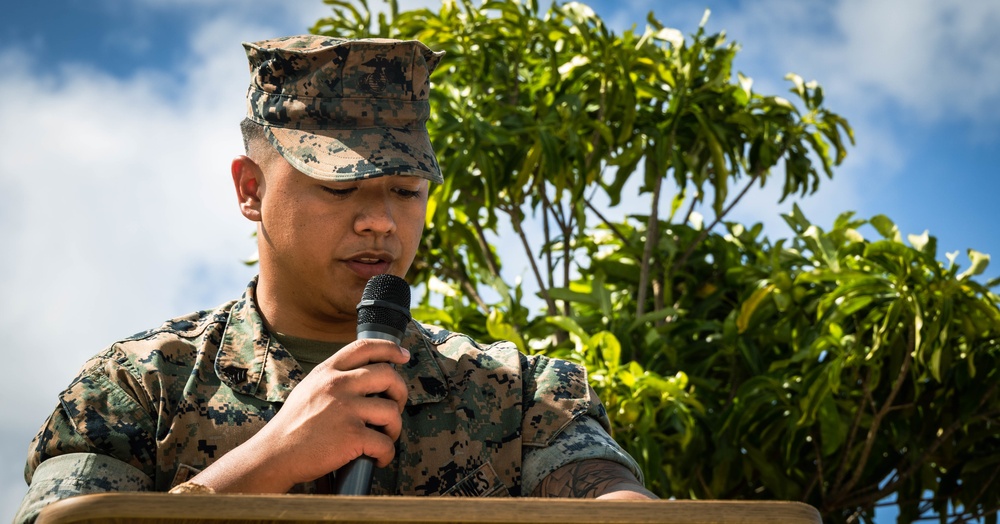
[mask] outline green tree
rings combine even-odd
[[[995,376],[1000,337],[999,298],[973,278],[984,270],[988,257],[970,250],[970,267],[962,272],[951,253],[947,264],[936,261],[934,237],[911,235],[907,246],[890,220],[882,215],[866,221],[842,214],[828,233],[808,221],[797,208],[786,219],[796,235],[773,243],[760,236],[761,228],[726,223],[726,234],[711,234],[671,284],[677,297],[674,317],[666,324],[640,326],[625,315],[608,326],[615,341],[642,345],[644,371],[636,364],[606,364],[608,344],[578,349],[570,355],[587,363],[596,384],[612,409],[617,439],[643,461],[647,476],[660,493],[678,497],[802,500],[816,506],[831,523],[870,519],[877,503],[895,494],[903,523],[936,514],[960,519],[994,514],[1000,497],[995,480],[1000,468],[995,428],[1000,412]],[[615,310],[630,311],[633,294],[617,292],[637,285],[636,274],[620,268],[635,267],[639,249],[608,235],[592,247],[594,293],[606,294]],[[603,327],[597,300],[576,302],[574,321],[582,334]],[[663,223],[662,228],[686,243],[701,235],[697,229]],[[859,231],[868,229],[875,238],[866,240]]]
[[[726,222],[725,216],[758,184],[780,183],[781,197],[816,192],[823,175],[831,176],[853,140],[847,121],[824,107],[822,88],[789,74],[791,99],[754,93],[751,80],[731,70],[739,46],[701,27],[688,38],[650,16],[645,31],[615,34],[585,5],[573,2],[542,9],[536,2],[444,2],[440,8],[399,12],[395,1],[375,16],[365,1],[326,0],[334,15],[317,22],[312,31],[333,36],[415,38],[447,54],[433,76],[431,136],[446,178],[430,195],[427,235],[409,280],[426,291],[415,315],[482,338],[512,340],[523,349],[568,357],[588,365],[591,381],[608,406],[617,439],[641,462],[651,489],[665,497],[738,499],[777,498],[812,503],[832,522],[870,518],[876,503],[895,493],[904,522],[929,514],[968,516],[994,513],[1000,498],[995,478],[1000,469],[994,429],[999,417],[996,387],[998,298],[973,280],[989,259],[972,251],[969,270],[937,262],[933,237],[911,237],[907,246],[887,217],[858,220],[845,213],[826,233],[796,210],[786,218],[795,236],[771,243],[760,229]],[[527,307],[522,282],[505,282],[501,266],[518,247],[529,263],[542,310]],[[614,223],[591,203],[600,194],[614,206],[636,204],[622,189],[634,178],[648,197],[649,207]],[[490,242],[505,230],[512,231],[513,241]],[[700,206],[712,214],[706,225],[695,211]],[[883,238],[867,241],[859,230],[872,230]]]

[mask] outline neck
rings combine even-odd
[[[357,337],[357,311],[339,311],[331,306],[324,307],[314,306],[304,297],[296,293],[282,293],[283,286],[270,284],[262,275],[259,279],[255,295],[255,300],[264,323],[269,331],[315,341],[346,343],[354,341]]]

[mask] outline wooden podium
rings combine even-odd
[[[59,501],[45,508],[37,520],[37,524],[130,523],[308,523],[327,522],[350,523],[434,523],[549,524],[564,522],[578,524],[603,523],[751,524],[775,523],[792,524],[822,524],[817,509],[803,503],[762,501],[611,501],[527,498],[371,497],[308,495],[208,495],[153,493],[109,493],[80,496]]]

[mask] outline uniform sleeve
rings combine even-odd
[[[532,493],[545,477],[565,465],[582,460],[599,459],[612,461],[624,465],[634,474],[641,485],[644,480],[641,470],[633,458],[619,446],[616,442],[594,418],[584,416],[576,420],[561,432],[549,446],[538,448],[526,448],[522,464],[522,494],[527,495]]]
[[[19,513],[30,519],[45,505],[59,499],[79,494],[124,490],[151,489],[155,465],[155,425],[150,414],[151,404],[134,377],[123,364],[106,353],[85,364],[80,374],[59,397],[59,404],[30,444],[24,475],[30,487]]]
[[[112,456],[141,470],[148,476],[153,477],[156,450],[152,403],[143,389],[140,382],[122,360],[106,353],[87,363],[81,372],[59,396],[59,404],[35,438],[29,450],[25,477],[30,483],[32,470],[49,457],[78,452],[91,452]]]
[[[524,445],[530,447],[544,447],[549,445],[561,431],[577,418],[593,410],[594,414],[603,425],[609,425],[604,409],[596,395],[591,395],[585,368],[566,360],[554,359],[543,356],[523,356],[523,408],[522,437]]]
[[[636,462],[610,436],[610,425],[605,408],[588,382],[585,368],[567,361],[539,356],[528,357],[524,383],[524,417],[522,428],[524,451],[522,462],[522,494],[529,495],[546,476],[565,465],[582,460],[601,459],[617,462],[629,468],[641,483],[642,473]]]
[[[33,522],[41,510],[48,505],[62,499],[83,494],[119,491],[147,491],[153,488],[152,480],[141,471],[115,458],[92,453],[72,453],[53,457],[43,462],[34,470],[30,486],[14,519],[15,524]]]

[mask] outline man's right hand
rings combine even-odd
[[[392,342],[367,338],[349,344],[315,368],[304,380],[295,387],[278,413],[253,437],[228,453],[190,480],[219,492],[258,493],[284,493],[297,483],[312,481],[343,466],[361,455],[371,457],[379,468],[388,465],[394,457],[394,444],[402,429],[401,415],[407,398],[407,387],[392,365],[408,363],[409,353]]]

